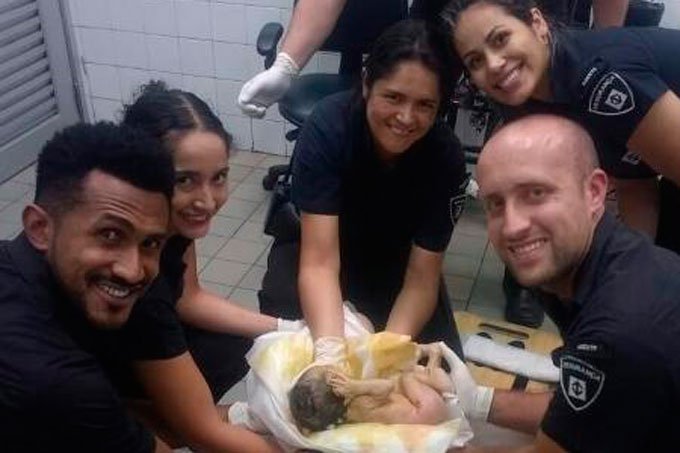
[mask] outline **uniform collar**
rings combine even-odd
[[[559,299],[555,295],[536,288],[534,292],[539,298],[545,307],[551,314],[560,330],[564,332],[577,312],[591,299],[591,294],[600,276],[605,270],[606,262],[603,261],[603,257],[606,253],[607,245],[614,231],[622,226],[611,213],[605,211],[596,228],[588,253],[576,272],[574,280],[575,288],[573,298],[566,303]]]
[[[48,281],[53,281],[52,273],[44,255],[29,242],[24,232],[23,232],[9,243],[8,249],[12,259],[17,265],[17,271],[29,285],[38,284],[42,284]]]
[[[605,211],[596,228],[594,236],[588,253],[585,260],[578,269],[575,279],[575,289],[572,304],[579,307],[582,306],[589,301],[591,292],[598,281],[600,276],[605,270],[607,264],[603,259],[606,251],[607,245],[615,230],[621,226],[619,222],[612,213]]]
[[[27,284],[27,286],[33,290],[40,301],[49,305],[53,304],[57,300],[67,300],[68,298],[58,283],[44,254],[35,248],[28,240],[25,233],[23,232],[8,244],[8,250],[11,257],[16,266],[16,270]]]

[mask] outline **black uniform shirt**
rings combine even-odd
[[[183,292],[183,282],[186,266],[183,259],[184,253],[191,244],[191,240],[179,235],[175,235],[170,238],[164,247],[160,259],[159,274],[147,292],[138,302],[133,309],[129,320],[121,331],[128,347],[128,358],[134,360],[151,360],[172,358],[186,352],[188,348],[182,325],[176,312],[176,305]]]
[[[154,450],[154,437],[129,415],[90,349],[100,332],[90,326],[80,309],[64,295],[56,283],[42,254],[33,248],[23,234],[12,241],[0,241],[0,438],[2,451],[17,452],[68,451],[77,452],[150,452]]]
[[[605,214],[598,226],[589,252],[576,277],[576,287],[573,299],[567,305],[542,293],[545,308],[559,327],[565,345],[553,355],[560,368],[560,386],[556,391],[542,424],[543,431],[569,452],[676,452],[680,443],[680,314],[680,257],[666,250],[654,246],[643,236],[625,227],[610,214]]]
[[[635,129],[657,99],[668,90],[680,94],[680,60],[676,59],[680,44],[680,31],[648,27],[639,28],[628,27],[599,30],[564,30],[555,32],[553,52],[550,72],[551,86],[555,102],[569,105],[573,113],[577,115],[592,133],[600,137],[598,141],[607,142],[599,150],[603,168],[613,175],[619,177],[644,177],[653,176],[654,172],[641,162],[633,150],[627,151],[626,144]]]
[[[365,103],[353,98],[352,92],[344,92],[324,99],[316,108],[304,126],[295,148],[293,168],[293,200],[302,211],[315,214],[338,215],[340,228],[341,277],[345,290],[360,287],[373,293],[389,293],[393,298],[400,289],[412,244],[437,253],[445,250],[465,200],[464,189],[466,178],[464,158],[457,140],[448,127],[438,123],[420,140],[394,162],[387,164],[380,161],[374,148],[366,120]],[[360,296],[356,293],[344,295],[355,300],[370,298],[364,290]]]

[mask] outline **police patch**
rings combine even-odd
[[[628,164],[633,165],[637,165],[639,164],[641,160],[640,156],[636,153],[631,151],[629,151],[622,157],[621,161]]]
[[[618,74],[612,71],[603,76],[592,90],[589,102],[588,110],[593,113],[605,116],[613,116],[622,115],[631,111],[635,108],[635,101],[633,93],[627,82]]]
[[[453,225],[455,225],[462,214],[464,209],[467,195],[465,194],[461,194],[450,199],[450,214],[451,220]]]
[[[563,394],[569,405],[576,411],[582,411],[592,404],[597,398],[602,390],[605,378],[605,374],[590,364],[578,358],[571,355],[562,355],[560,362],[560,383]]]

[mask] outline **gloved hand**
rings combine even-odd
[[[478,386],[475,381],[465,363],[454,353],[447,348],[442,348],[443,357],[448,363],[451,369],[451,374],[453,378],[454,391],[465,414],[470,419],[482,420],[487,421],[493,398],[494,389],[490,387]]]
[[[277,318],[277,331],[292,332],[296,332],[302,329],[305,325],[304,321],[300,320],[289,320],[281,318]]]
[[[336,365],[343,366],[346,362],[347,349],[344,337],[319,337],[314,342],[314,361],[315,365]]]
[[[245,83],[240,92],[238,99],[238,104],[244,114],[253,117],[259,118],[263,117],[268,107],[282,98],[290,86],[293,80],[298,74],[300,70],[297,64],[289,55],[284,52],[280,52],[273,64],[270,68],[258,74]]]
[[[261,433],[267,433],[268,431],[266,425],[254,414],[249,410],[248,403],[237,401],[230,406],[228,410],[228,418],[227,422],[234,425],[244,427],[251,431]]]

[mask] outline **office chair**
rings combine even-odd
[[[346,5],[332,33],[319,50],[324,51],[339,52],[341,56],[339,72],[335,74],[326,74],[318,73],[304,74],[295,79],[286,94],[278,103],[279,111],[283,118],[297,127],[285,135],[287,141],[295,141],[302,125],[320,100],[332,94],[349,89],[360,79],[363,55],[368,51],[370,45],[385,28],[407,16],[407,0],[349,0]],[[265,58],[264,64],[266,70],[273,64],[277,53],[277,45],[283,33],[283,26],[278,23],[266,23],[260,32],[256,44],[258,53]],[[279,178],[287,173],[289,164],[270,167],[263,180],[264,190],[272,190]]]

